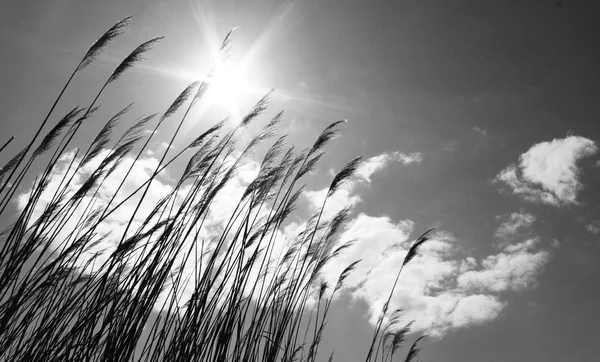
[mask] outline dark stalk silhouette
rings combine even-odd
[[[330,198],[352,177],[362,158],[353,159],[334,177],[318,211],[306,222],[303,232],[287,237],[281,233],[303,192],[305,179],[326,153],[326,145],[334,139],[343,121],[334,122],[323,130],[309,149],[299,150],[287,145],[288,137],[277,133],[284,116],[280,111],[252,135],[250,130],[268,110],[271,90],[232,127],[226,119],[203,131],[186,147],[169,154],[192,108],[210,88],[210,82],[194,82],[184,89],[165,112],[139,117],[120,134],[119,130],[134,111],[133,103],[113,112],[109,119],[97,120],[98,101],[109,85],[118,91],[117,80],[138,63],[162,37],[153,38],[139,45],[118,65],[85,107],[75,107],[41,135],[75,75],[92,64],[112,41],[125,31],[130,16],[114,25],[92,45],[63,86],[35,133],[22,150],[10,150],[12,137],[0,148],[1,152],[14,154],[0,170],[0,216],[12,223],[0,233],[0,361],[299,361],[334,360],[334,354],[319,352],[332,304],[359,261],[349,264],[334,283],[325,281],[324,267],[353,244],[338,240],[352,211],[347,207],[330,218],[324,212]],[[376,328],[366,360],[391,361],[407,339],[411,324],[398,327],[401,311],[386,312],[403,269],[430,235],[430,230],[415,241],[398,272]],[[178,112],[182,113],[162,155],[147,173],[143,167],[144,153],[156,135]],[[187,160],[183,173],[156,199],[157,177],[176,161]],[[89,118],[104,125],[82,149],[69,150],[73,139]],[[256,175],[237,196],[228,189],[249,162],[258,166]],[[231,31],[225,38],[220,49],[223,60],[230,56]],[[415,341],[406,356],[406,361],[415,360],[422,337]],[[42,171],[31,176],[32,164],[44,160]],[[225,201],[230,205],[225,216],[218,214]],[[15,210],[17,196],[21,202]]]

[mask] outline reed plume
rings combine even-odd
[[[326,356],[320,351],[331,306],[360,261],[350,262],[333,281],[321,278],[327,265],[353,245],[353,241],[338,242],[352,209],[344,208],[328,220],[322,214],[328,200],[353,177],[362,157],[351,159],[332,180],[321,208],[292,236],[283,232],[305,189],[305,176],[316,168],[344,120],[328,125],[309,148],[298,151],[280,131],[284,112],[275,113],[254,135],[249,132],[269,110],[273,89],[261,98],[236,124],[230,125],[227,118],[203,130],[185,148],[169,152],[194,104],[200,101],[210,82],[193,82],[182,91],[164,112],[138,117],[119,134],[134,106],[130,104],[113,114],[83,149],[66,152],[75,134],[92,118],[98,118],[96,103],[105,89],[138,63],[162,37],[153,38],[139,45],[115,68],[88,106],[73,108],[50,129],[28,158],[28,153],[74,75],[91,65],[111,42],[125,32],[130,16],[114,25],[90,47],[60,93],[37,133],[0,171],[0,215],[11,219],[11,224],[0,233],[0,360],[15,361],[63,360],[102,361],[315,361]],[[411,324],[398,328],[399,313],[392,313],[380,339],[381,317],[367,359],[380,341],[374,358],[391,359],[406,340]],[[165,151],[149,171],[143,164],[144,153],[166,119],[172,119],[180,110],[184,113],[178,122],[167,122],[175,128]],[[177,162],[187,165],[173,184],[160,183],[165,192],[154,198],[158,175]],[[411,246],[399,271],[416,256],[423,243],[431,236],[428,231]],[[47,153],[49,158],[31,184],[30,168],[35,159],[43,159]],[[231,31],[219,49],[222,58],[229,57],[231,50]],[[411,346],[405,361],[415,359],[422,336]],[[251,166],[255,172],[250,180],[240,181],[240,171]],[[16,213],[9,206],[16,196],[24,200]],[[239,194],[230,190],[234,182],[241,184]],[[219,214],[226,202],[226,215]]]

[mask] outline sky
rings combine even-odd
[[[365,356],[375,320],[406,250],[391,250],[391,245],[410,241],[429,228],[437,225],[435,237],[404,273],[391,305],[404,308],[406,321],[414,319],[415,332],[429,334],[420,356],[423,361],[595,361],[600,351],[597,340],[600,323],[600,184],[600,108],[596,107],[600,84],[598,41],[600,4],[593,1],[409,0],[296,0],[198,1],[184,0],[24,1],[4,0],[0,6],[0,108],[2,112],[0,143],[14,134],[13,153],[34,133],[62,85],[89,45],[107,28],[128,14],[134,15],[129,32],[114,43],[75,83],[55,114],[62,114],[78,103],[86,104],[114,66],[136,45],[153,36],[166,35],[141,66],[135,68],[101,98],[100,117],[133,101],[137,113],[161,112],[194,77],[208,72],[215,46],[234,27],[232,63],[239,64],[246,86],[233,105],[214,98],[212,109],[200,109],[174,146],[181,145],[220,119],[221,115],[247,109],[274,86],[272,111],[285,110],[283,131],[290,134],[290,142],[307,146],[328,123],[346,118],[341,137],[333,141],[301,199],[307,212],[317,208],[333,173],[354,156],[364,155],[365,161],[355,176],[337,195],[330,207],[352,206],[352,216],[341,237],[358,240],[355,246],[329,266],[325,273],[332,276],[358,257],[363,260],[334,305],[323,349],[335,349],[338,361],[360,361]],[[91,124],[76,141],[83,142],[98,131],[100,124]],[[167,176],[156,187],[156,197],[170,188]],[[160,152],[167,135],[152,144],[153,153]],[[150,152],[144,160],[151,166],[156,160]],[[177,164],[169,173],[182,172]]]

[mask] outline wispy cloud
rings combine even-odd
[[[500,216],[499,219],[508,219],[499,226],[494,235],[496,238],[507,239],[512,239],[519,235],[519,230],[530,227],[536,220],[534,215],[528,213],[522,212],[515,212],[507,216]]]
[[[422,162],[423,158],[422,154],[418,152],[408,153],[402,153],[397,151],[382,154],[372,157],[362,162],[354,174],[354,177],[339,188],[337,192],[328,199],[324,214],[325,218],[333,216],[338,211],[346,207],[353,207],[363,200],[357,192],[357,187],[362,184],[369,184],[374,173],[380,172],[390,165],[390,163],[395,162],[405,165]],[[327,194],[328,188],[318,190],[307,190],[303,192],[303,197],[308,203],[308,212],[315,212],[319,210]],[[334,176],[336,172],[331,169],[327,172],[330,176]]]
[[[371,176],[375,173],[383,169],[391,162],[398,162],[407,165],[414,163],[419,163],[423,161],[423,156],[421,152],[406,153],[397,152],[384,153],[380,155],[372,157],[364,161],[356,172],[356,176],[367,182],[371,182]]]
[[[595,235],[596,235],[600,234],[600,221],[594,221],[586,225],[586,230],[591,233]]]
[[[490,292],[501,292],[509,290],[522,290],[532,285],[535,281],[534,277],[548,261],[549,253],[543,250],[536,250],[540,239],[535,238],[519,243],[506,246],[502,252],[498,254],[486,257],[482,262],[482,268],[479,270],[468,271],[457,278],[458,286],[465,290],[476,290]]]
[[[521,196],[527,201],[544,203],[556,206],[568,204],[577,204],[576,195],[582,187],[578,178],[579,169],[577,163],[582,158],[595,154],[599,149],[592,140],[577,136],[570,136],[563,139],[556,139],[552,141],[539,143],[533,146],[525,153],[520,156],[518,165],[513,164],[504,169],[497,175],[495,180],[504,183],[511,189],[513,193]]]
[[[472,131],[473,130],[478,133],[484,136],[486,136],[488,135],[488,131],[485,129],[484,129],[477,127],[472,127]]]

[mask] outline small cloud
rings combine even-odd
[[[397,162],[406,165],[422,162],[423,157],[421,153],[417,152],[409,153],[402,153],[397,151],[382,154],[372,157],[361,163],[360,167],[356,171],[353,178],[346,182],[331,196],[327,198],[326,206],[322,214],[326,218],[334,216],[338,211],[346,207],[352,208],[363,200],[362,199],[356,189],[358,185],[371,182],[371,175],[382,170],[391,162]],[[319,211],[328,191],[328,187],[320,190],[306,190],[302,193],[303,197],[308,203],[308,212],[315,212]],[[333,177],[336,173],[334,169],[329,169],[328,174]]]
[[[591,233],[595,235],[596,235],[600,234],[600,221],[594,221],[587,225],[586,226],[586,230]]]
[[[472,131],[473,130],[478,133],[484,136],[487,136],[488,134],[487,130],[485,129],[484,129],[477,127],[472,127]]]
[[[595,154],[599,149],[593,141],[583,137],[575,136],[570,136],[563,139],[556,139],[552,141],[535,144],[525,153],[520,156],[518,165],[514,164],[508,166],[497,175],[494,181],[504,183],[516,194],[531,202],[538,202],[558,206],[569,204],[578,204],[576,198],[579,191],[582,187],[578,178],[579,170],[577,164],[580,159]]]
[[[363,162],[356,172],[356,176],[366,182],[370,184],[372,175],[386,167],[391,162],[399,162],[405,165],[422,162],[423,158],[422,153],[417,152],[409,153],[401,153],[397,151],[392,153],[384,153],[380,155],[372,157]]]
[[[526,228],[530,227],[536,220],[534,215],[528,213],[522,212],[514,212],[508,216],[508,220],[501,224],[496,231],[494,235],[496,238],[505,239],[512,239],[518,236],[520,230]]]
[[[557,239],[553,239],[551,243],[552,247],[557,248],[559,247],[560,243]]]
[[[407,165],[413,163],[418,163],[422,162],[422,153],[418,152],[414,152],[409,154],[394,152],[394,156],[396,160],[397,161],[401,162],[405,165]]]

